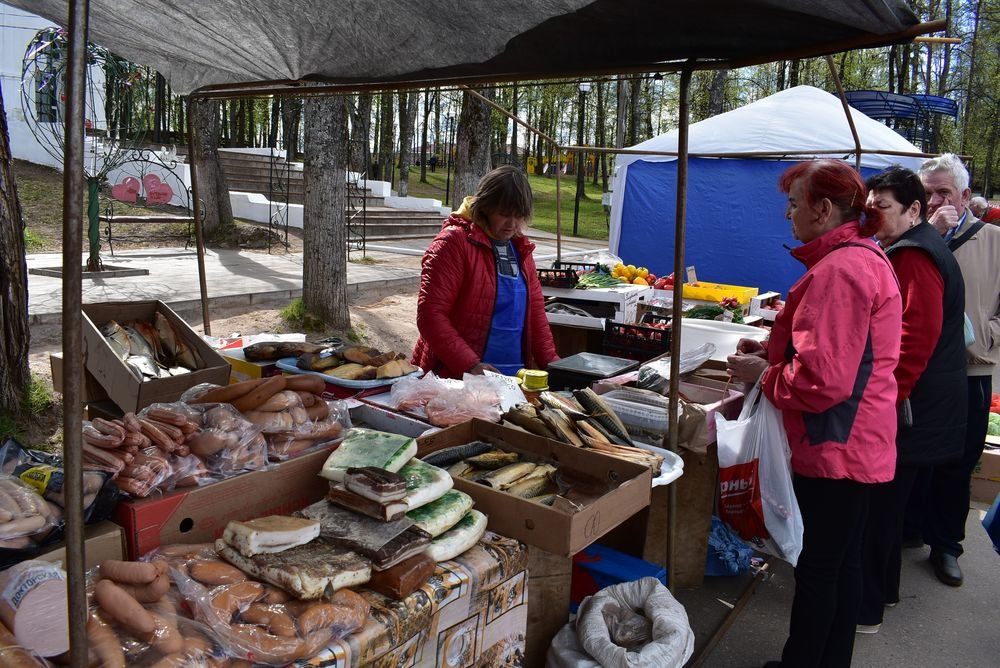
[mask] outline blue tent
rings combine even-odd
[[[790,257],[786,247],[799,245],[791,236],[790,223],[785,219],[786,197],[776,186],[780,175],[793,161],[816,157],[848,158],[853,164],[853,138],[839,98],[817,88],[799,86],[690,126],[685,265],[696,267],[699,280],[749,286],[785,293],[804,271],[802,265]],[[649,267],[657,276],[671,273],[673,264],[676,199],[676,157],[659,155],[651,156],[621,154],[616,159],[609,248],[627,263]],[[907,154],[920,153],[918,149],[888,127],[852,110],[862,149],[896,151]],[[923,157],[862,153],[862,173],[864,177],[897,163],[916,170]],[[631,147],[638,150],[669,152],[677,150],[676,130]],[[696,157],[701,154],[742,153],[749,157],[733,158]]]

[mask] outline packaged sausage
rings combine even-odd
[[[14,635],[21,646],[43,657],[53,657],[69,650],[69,626],[66,611],[67,602],[66,573],[53,563],[29,559],[13,566],[0,574],[0,619]]]
[[[187,404],[185,409],[197,417],[198,429],[186,435],[184,443],[190,453],[199,457],[204,463],[209,475],[217,480],[244,472],[264,468],[267,464],[267,443],[261,435],[261,427],[249,421],[230,404],[219,403]]]
[[[339,400],[326,401],[318,397],[310,407],[294,407],[278,414],[288,415],[290,426],[271,429],[265,428],[263,432],[268,443],[268,455],[270,459],[279,461],[298,456],[322,447],[331,446],[343,440],[347,430],[352,426],[346,402]]]

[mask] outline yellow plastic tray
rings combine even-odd
[[[753,296],[758,295],[758,288],[713,283],[698,281],[698,285],[694,286],[686,283],[683,286],[683,297],[688,299],[719,302],[726,297],[736,297],[740,304],[747,304]]]

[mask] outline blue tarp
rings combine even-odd
[[[784,245],[794,248],[801,244],[792,238],[790,222],[785,218],[787,196],[778,189],[778,178],[792,163],[788,161],[694,158],[689,160],[685,266],[695,266],[699,278],[711,282],[750,286],[787,294],[788,289],[804,272],[803,265],[791,257]],[[676,162],[647,162],[640,160],[629,165],[622,207],[620,240],[617,254],[631,264],[645,266],[659,276],[672,272],[676,211]],[[880,170],[862,168],[862,174],[865,178]]]

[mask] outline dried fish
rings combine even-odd
[[[454,477],[459,477],[466,478],[470,476],[470,474],[476,474],[478,473],[477,469],[464,461],[460,461],[452,465],[447,469],[450,475]]]
[[[163,314],[157,311],[154,316],[154,324],[163,354],[170,360],[176,359],[177,353],[177,341],[178,337],[173,327]]]
[[[557,487],[550,478],[547,471],[539,475],[533,473],[517,481],[508,487],[505,491],[510,494],[522,498],[531,498],[557,491]]]
[[[499,450],[494,450],[486,453],[466,458],[465,462],[479,469],[497,470],[519,461],[520,457],[519,453],[513,452],[507,452]]]
[[[556,440],[558,440],[556,434],[540,419],[537,411],[534,406],[528,403],[524,403],[509,409],[502,415],[503,419],[533,434]]]
[[[583,442],[577,434],[575,429],[572,423],[560,409],[548,407],[539,412],[539,416],[557,436],[560,441],[579,447],[583,447]]]
[[[580,419],[588,416],[585,409],[574,399],[555,392],[546,391],[541,393],[539,397],[543,404],[549,407],[559,409],[568,416],[574,419]]]
[[[475,478],[475,481],[494,488],[502,489],[531,473],[536,468],[536,464],[527,462],[518,462],[490,472]]]
[[[477,441],[441,449],[422,457],[423,462],[440,467],[448,467],[468,457],[472,457],[478,455],[488,452],[494,449],[493,445],[484,441]]]
[[[632,441],[624,424],[606,402],[590,388],[584,388],[573,391],[574,396],[593,418],[597,419],[607,431],[621,439],[628,445],[632,445]]]
[[[107,340],[109,344],[119,358],[124,361],[130,354],[130,346],[128,337],[123,328],[115,320],[110,320],[100,326],[99,331]]]

